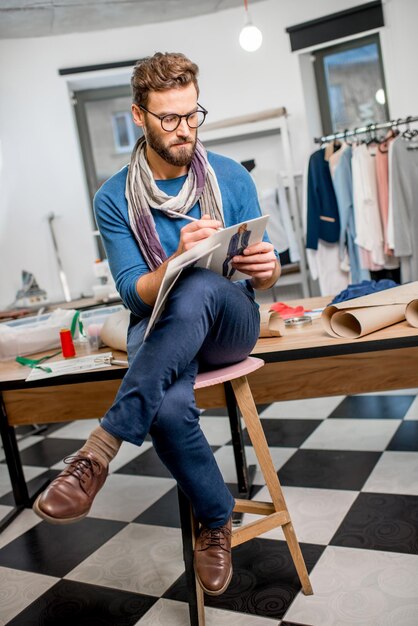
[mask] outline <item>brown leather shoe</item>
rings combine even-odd
[[[214,528],[210,528],[202,527],[196,542],[194,553],[194,561],[195,573],[199,583],[205,593],[213,596],[222,594],[227,588],[232,578],[231,547],[231,517],[225,526]]]
[[[32,508],[36,514],[48,522],[58,524],[66,524],[78,521],[85,517],[89,511],[96,495],[103,485],[108,475],[108,466],[103,465],[92,453],[83,452],[63,459],[69,466],[55,479],[51,483],[43,493],[39,495]]]

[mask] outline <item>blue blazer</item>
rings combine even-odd
[[[320,149],[312,154],[309,161],[308,174],[307,207],[307,233],[306,248],[314,249],[318,249],[318,240],[320,239],[330,243],[335,243],[339,241],[340,233],[340,221],[337,202],[332,181],[328,163],[325,159],[325,149]]]

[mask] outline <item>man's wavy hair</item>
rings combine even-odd
[[[150,91],[162,91],[175,88],[181,88],[193,83],[199,96],[199,90],[197,78],[199,69],[197,65],[189,60],[183,53],[164,53],[158,52],[151,57],[147,57],[138,61],[135,65],[133,71],[131,81],[133,96],[133,103],[139,106],[146,106]]]

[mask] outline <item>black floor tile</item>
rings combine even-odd
[[[172,478],[171,474],[161,461],[153,447],[152,447],[147,450],[116,471],[115,474],[121,474],[149,476],[168,478]],[[215,452],[220,446],[211,446],[212,451]]]
[[[75,524],[63,525],[53,525],[43,521],[0,549],[0,565],[6,567],[59,577],[63,577],[70,571],[123,528],[127,524],[120,522],[91,518],[87,518]]]
[[[374,395],[370,396],[348,396],[339,404],[329,416],[329,418],[375,419],[402,419],[405,415],[416,396],[410,395]]]
[[[37,493],[48,485],[60,472],[59,470],[51,470],[49,469],[44,472],[36,477],[27,482],[28,491],[30,496]],[[0,498],[0,505],[10,506],[14,506],[15,502],[12,490]]]
[[[147,524],[159,526],[165,526],[173,528],[181,528],[179,513],[178,497],[177,492],[177,487],[174,487],[137,517],[132,521],[136,523]]]
[[[227,610],[279,619],[284,615],[301,587],[296,571],[287,546],[286,542],[264,539],[255,539],[232,549],[234,574],[230,585],[223,595],[215,597],[205,596],[205,605]],[[309,544],[300,544],[308,571],[312,569],[324,550],[324,546]],[[186,601],[187,591],[184,573],[163,596],[170,599]]]
[[[66,580],[61,580],[9,622],[6,626],[134,626],[138,621],[152,606],[159,598]]]
[[[418,451],[418,421],[414,420],[408,420],[401,423],[387,447],[387,450],[398,451]]]
[[[381,456],[382,452],[362,451],[318,450],[300,449],[289,459],[279,471],[278,476],[283,486],[290,486],[333,489],[360,490],[363,486]]]
[[[159,526],[165,526],[175,528],[181,528],[180,522],[177,487],[173,488],[132,521],[135,523],[147,524]],[[235,499],[239,497],[237,485],[228,483],[227,485]],[[255,498],[257,492],[261,490],[263,486],[253,486],[251,489],[251,498]]]
[[[290,622],[286,620],[287,621],[282,621],[280,624],[280,626],[310,626],[312,625],[298,623],[292,622]]]
[[[337,546],[379,550],[412,554],[418,554],[418,497],[414,496],[386,494],[360,493],[356,500],[351,507],[330,543]]]
[[[275,419],[263,418],[261,421],[268,444],[274,447],[299,447],[324,420],[294,419]],[[243,433],[245,446],[251,444],[246,428]]]
[[[113,473],[118,474],[123,474],[161,477],[168,478],[172,477],[170,473],[163,464],[159,458],[153,447],[152,447],[140,454],[128,463]]]
[[[64,458],[78,451],[85,442],[84,440],[76,439],[52,438],[46,438],[34,444],[25,449],[20,452],[20,457],[23,465],[28,465],[49,467],[59,462]]]

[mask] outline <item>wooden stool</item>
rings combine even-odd
[[[262,516],[262,518],[232,531],[232,547],[239,545],[277,527],[282,527],[304,594],[309,595],[313,593],[305,563],[292,524],[278,477],[274,467],[266,439],[247,379],[247,375],[263,366],[264,362],[259,358],[249,357],[238,364],[199,374],[196,380],[195,389],[220,384],[230,383],[238,406],[240,410],[272,501],[271,503],[236,498],[234,512],[250,513]],[[194,575],[193,562],[193,550],[198,530],[198,524],[192,515],[190,504],[179,489],[180,512],[183,542],[183,549],[189,593],[189,607],[191,626],[205,626],[204,610],[204,594]]]

